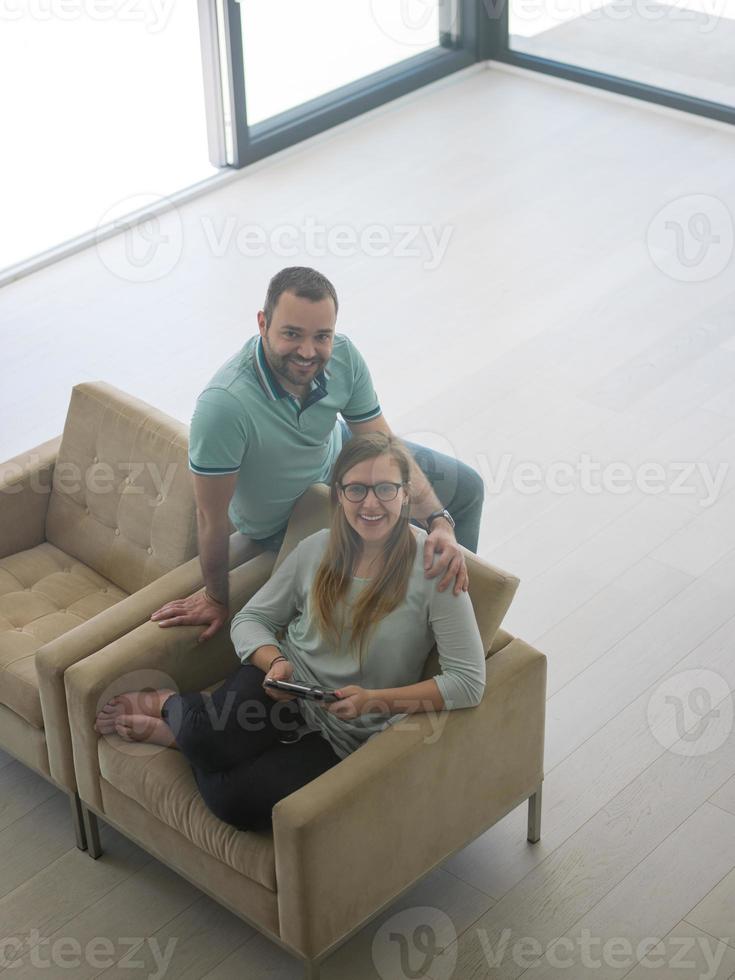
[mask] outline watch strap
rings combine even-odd
[[[426,520],[427,531],[431,531],[432,525],[435,520],[441,517],[447,520],[451,527],[455,528],[455,523],[448,510],[442,509],[431,513],[425,520]]]

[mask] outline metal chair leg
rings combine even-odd
[[[84,827],[87,843],[87,850],[90,857],[96,859],[100,857],[102,853],[99,834],[99,826],[97,816],[92,812],[82,803],[81,805]]]
[[[541,831],[542,786],[540,783],[537,789],[528,801],[528,827],[527,838],[529,842],[534,843],[540,841]]]
[[[81,802],[77,794],[69,794],[72,822],[75,834],[76,842],[76,846],[81,850],[87,850],[87,843],[81,808]]]

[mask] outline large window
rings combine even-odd
[[[255,124],[406,59],[440,46],[439,3],[392,0],[371,0],[367,2],[346,0],[241,0],[241,15],[248,123]]]
[[[219,0],[209,9],[213,20],[205,30],[206,36],[219,38],[219,51],[212,43],[205,73],[208,78],[208,102],[214,106],[220,96],[219,78],[227,76],[220,112],[221,125],[209,127],[212,158],[239,167],[474,62],[478,56],[475,32],[476,0],[252,0]],[[210,122],[218,114],[209,112]]]
[[[1,188],[3,233],[0,237],[0,270],[85,233],[125,213],[134,211],[217,172],[208,159],[197,10],[195,1],[143,4],[67,0],[63,3],[4,4],[0,25],[0,62],[2,138]]]
[[[174,194],[191,194],[224,168],[243,166],[474,62],[478,58],[476,0],[167,0],[155,3],[130,3],[126,0],[36,0],[4,4],[0,1],[0,82],[2,86],[2,237],[0,241],[0,281],[5,281],[116,230],[125,216],[137,211],[132,220],[152,221],[151,210]]]

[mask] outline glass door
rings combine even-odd
[[[221,112],[207,115],[223,119],[222,134],[210,123],[210,153],[215,144],[227,164],[240,167],[476,62],[476,0],[242,0],[198,0],[209,24],[204,31],[205,65],[209,105],[221,104]]]
[[[440,46],[440,6],[438,0],[310,0],[241,0],[242,39],[248,124],[253,125],[382,70]]]

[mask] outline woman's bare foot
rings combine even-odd
[[[114,697],[103,706],[96,719],[95,729],[104,734],[114,731],[114,726],[110,727],[107,723],[123,715],[138,716],[145,716],[155,719],[160,719],[162,707],[168,697],[177,692],[170,689],[162,689],[160,690],[147,690],[127,693]],[[101,724],[105,726],[104,731],[100,726]]]
[[[102,723],[101,727],[105,729],[102,733],[107,734],[115,733],[125,740],[130,741],[150,743],[175,748],[176,744],[172,731],[163,719],[144,715],[128,714],[130,715],[119,715]]]

